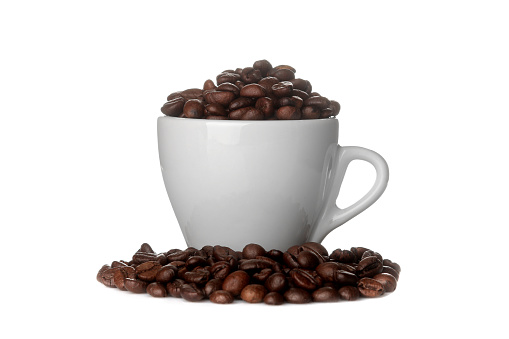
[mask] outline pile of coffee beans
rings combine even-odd
[[[167,97],[167,101],[160,110],[166,115],[176,117],[199,119],[232,120],[284,120],[333,118],[340,112],[340,104],[336,101],[330,100],[316,92],[312,92],[312,86],[309,81],[295,77],[296,70],[292,67],[287,65],[281,65],[274,67],[266,60],[258,60],[250,67],[225,70],[216,76],[216,84],[211,80],[206,80],[202,88],[193,88],[173,93]]]
[[[164,297],[171,296],[193,302],[208,299],[213,303],[228,304],[239,298],[250,303],[263,302],[270,305],[280,305],[284,303],[334,302],[340,300],[355,300],[361,297],[373,298],[395,291],[401,269],[398,264],[384,258],[378,253],[363,247],[354,247],[345,250],[337,249],[330,253],[319,243],[310,242],[297,246],[293,246],[284,252],[275,249],[267,251],[261,246],[256,244],[248,244],[240,252],[224,246],[205,246],[199,250],[191,247],[184,250],[174,249],[161,253],[155,253],[149,245],[144,243],[130,261],[114,261],[109,265],[104,265],[97,274],[97,280],[106,286],[137,293],[147,293],[154,297]]]

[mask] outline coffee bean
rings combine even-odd
[[[290,271],[291,282],[295,285],[294,286],[302,288],[308,290],[312,290],[316,289],[318,285],[314,277],[308,272],[304,270],[300,269],[294,269]]]
[[[191,270],[198,266],[203,267],[208,266],[208,263],[206,259],[202,257],[198,256],[190,256],[187,260],[185,265],[187,269],[191,269]]]
[[[159,270],[162,267],[158,262],[154,261],[149,261],[141,264],[136,267],[136,272],[138,279],[148,282],[156,281],[155,280],[156,276]]]
[[[264,256],[266,253],[265,249],[261,246],[257,244],[252,243],[247,245],[243,248],[242,253],[243,258],[248,259],[254,259],[258,256]]]
[[[369,250],[368,249],[363,247],[353,247],[350,249],[355,256],[356,256],[357,260],[361,260],[360,259],[365,251]]]
[[[330,258],[332,260],[343,263],[352,263],[356,261],[356,258],[354,254],[350,250],[346,250],[336,249],[331,253]]]
[[[285,274],[281,273],[277,272],[279,273],[274,273],[267,278],[264,285],[267,289],[268,291],[275,292],[281,292],[286,289],[287,285],[287,280]]]
[[[339,266],[337,263],[333,262],[324,262],[326,263],[322,263],[316,267],[316,271],[318,274],[324,281],[329,282],[334,282],[335,280],[336,272],[339,271]]]
[[[272,86],[280,82],[279,79],[278,79],[274,77],[265,77],[260,80],[258,84],[264,88],[267,94],[272,94]]]
[[[273,249],[269,251],[268,251],[266,255],[268,257],[277,262],[282,263],[283,263],[283,252],[279,250]]]
[[[238,80],[240,80],[240,75],[235,73],[230,73],[226,72],[228,73],[223,73],[219,74],[216,78],[216,83],[219,85],[226,82],[233,83],[234,83]]]
[[[205,296],[203,292],[196,284],[192,283],[188,284],[185,284],[180,287],[180,293],[183,299],[187,300],[188,301],[194,302],[202,300]]]
[[[161,108],[161,112],[168,116],[172,116],[174,117],[178,116],[182,114],[185,102],[185,99],[181,97],[177,97],[170,100],[164,104]]]
[[[301,288],[289,288],[284,294],[284,298],[287,302],[291,303],[298,304],[308,303],[312,301],[312,298],[311,294],[307,291]]]
[[[301,268],[312,269],[319,265],[320,261],[318,257],[315,253],[312,252],[307,250],[303,250],[297,255],[296,260]]]
[[[372,297],[376,297],[381,296],[384,292],[384,288],[381,282],[378,281],[370,278],[363,278],[359,280],[358,285],[358,289],[361,295],[372,298]]]
[[[198,269],[200,270],[185,272],[183,276],[184,280],[188,283],[204,284],[208,281],[210,276],[210,272],[208,270],[202,269]]]
[[[239,97],[231,102],[229,106],[229,110],[232,111],[242,108],[252,106],[254,105],[255,101],[253,98],[243,97]]]
[[[228,116],[230,120],[241,120],[244,115],[248,112],[254,108],[252,107],[248,106],[250,107],[244,107],[231,111],[230,112]]]
[[[266,269],[262,269],[260,272],[256,273],[253,274],[252,277],[254,280],[259,282],[263,284],[273,272],[274,271],[270,268],[264,268]]]
[[[372,277],[377,274],[382,272],[383,268],[383,265],[381,261],[375,256],[368,256],[370,257],[366,257],[360,261],[358,266],[357,269],[357,275],[362,278],[365,277]]]
[[[101,267],[101,268],[98,272],[96,278],[98,282],[103,283],[102,278],[102,274],[107,270],[111,268],[110,265],[106,265],[106,264]]]
[[[242,115],[241,120],[262,120],[264,119],[264,115],[262,112],[255,108],[252,108]]]
[[[288,65],[277,65],[279,66],[275,66],[274,69],[277,70],[286,69],[292,71],[294,73],[296,73],[295,67],[294,69],[292,66]]]
[[[218,91],[226,91],[231,92],[235,94],[235,96],[238,96],[240,92],[240,89],[234,84],[226,82],[219,85],[216,89]]]
[[[349,301],[353,301],[358,299],[359,297],[359,291],[357,287],[351,286],[343,286],[338,290],[339,296],[341,299]]]
[[[321,110],[315,106],[305,106],[301,108],[302,115],[302,119],[319,119],[321,116]]]
[[[257,284],[251,284],[243,288],[240,295],[241,299],[247,302],[252,303],[257,303],[262,302],[264,298],[267,293],[267,291],[264,286]]]
[[[117,270],[119,270],[119,268],[112,268],[110,267],[106,269],[101,273],[101,281],[105,286],[110,287],[116,287],[114,283],[114,275]]]
[[[281,68],[280,69],[274,68],[275,71],[268,73],[268,75],[278,78],[281,81],[288,81],[294,79],[295,79],[295,74],[291,69]]]
[[[181,92],[180,91],[180,96],[184,98],[186,101],[194,99],[197,99],[201,101],[203,98],[203,90],[198,88],[192,88],[190,89],[185,90]]]
[[[156,254],[155,253],[155,252],[152,248],[148,243],[143,243],[140,247],[139,252],[152,253]]]
[[[289,80],[293,85],[294,89],[296,89],[305,92],[309,82],[306,80],[299,78],[294,79]]]
[[[174,92],[169,95],[168,94],[167,101],[171,101],[171,100],[176,98],[178,97],[182,97],[181,95],[182,91],[176,91],[178,92]],[[185,99],[184,100],[185,102]]]
[[[327,98],[320,96],[312,96],[305,100],[304,103],[305,106],[315,106],[320,109],[322,110],[328,108],[329,108],[330,102]]]
[[[396,280],[399,280],[399,274],[393,267],[387,266],[383,266],[382,273],[386,273],[390,274],[395,277]]]
[[[204,292],[207,297],[208,297],[214,292],[222,289],[223,280],[214,278],[214,279],[209,280],[205,285],[203,289]]]
[[[190,253],[185,251],[177,250],[177,251],[167,254],[166,259],[167,257],[167,261],[171,263],[171,262],[176,261],[181,261],[186,262],[190,255]]]
[[[334,273],[334,281],[342,285],[357,285],[358,279],[358,277],[353,273],[341,270],[339,270]]]
[[[212,90],[214,91],[207,92],[205,95],[205,99],[207,103],[216,103],[226,107],[227,106],[236,98],[235,94],[232,92],[226,91],[222,91]]]
[[[308,99],[309,97],[309,96],[306,92],[295,88],[295,85],[294,88],[292,92],[292,96],[296,96],[301,98],[304,101]]]
[[[258,98],[263,97],[266,95],[266,91],[263,87],[258,84],[252,84],[254,83],[244,86],[240,91],[240,96],[245,97]]]
[[[125,266],[127,267],[122,267],[115,271],[114,276],[114,282],[115,286],[121,290],[126,290],[125,285],[125,279],[128,278],[134,279],[136,276],[135,268],[130,266]]]
[[[225,116],[228,114],[226,110],[222,105],[218,104],[209,104],[204,107],[204,115],[208,117],[209,116]]]
[[[299,108],[301,108],[303,103],[303,101],[300,97],[294,96],[290,97],[283,97],[279,98],[277,102],[279,107],[286,106],[293,106]]]
[[[229,261],[230,257],[235,257],[236,255],[235,251],[230,248],[229,247],[217,245],[213,247],[213,256],[216,260],[221,261]]]
[[[283,261],[287,266],[291,268],[295,268],[299,267],[299,265],[294,255],[287,251],[283,253]]]
[[[203,91],[207,90],[211,90],[216,89],[216,87],[213,81],[209,79],[210,80],[206,80],[203,86]]]
[[[314,291],[313,290],[312,297],[313,301],[318,302],[335,302],[339,300],[339,295],[338,291],[334,288],[330,287],[321,287]]]
[[[247,67],[242,70],[242,71],[240,76],[242,81],[247,84],[256,83],[262,79],[262,74],[260,70],[259,69],[255,69],[252,67]]]
[[[376,256],[382,263],[383,261],[383,257],[378,253],[371,250],[368,250],[364,252],[361,258],[361,260],[367,257],[372,256]]]
[[[263,300],[265,304],[270,305],[282,305],[284,302],[284,296],[277,292],[270,292],[268,293],[267,293]]]
[[[183,112],[186,118],[190,118],[197,119],[202,118],[204,113],[204,107],[200,101],[196,99],[191,99],[186,102],[183,109]]]
[[[250,278],[248,274],[244,271],[235,271],[227,276],[223,282],[222,289],[231,292],[235,296],[239,295],[244,287],[248,285]]]
[[[278,109],[276,113],[276,117],[280,120],[296,120],[301,118],[301,112],[299,108],[291,106],[283,106]]]
[[[172,297],[181,298],[181,288],[185,283],[185,281],[181,279],[175,279],[175,280],[167,284],[166,287],[168,294],[170,294]]]
[[[229,304],[234,302],[234,297],[230,292],[222,290],[217,290],[210,294],[209,299],[212,302],[218,304]]]
[[[397,263],[393,262],[392,261],[388,259],[384,259],[383,261],[383,265],[391,267],[398,272],[398,275],[401,271],[401,267]]]
[[[133,293],[145,293],[148,285],[148,283],[144,281],[138,279],[126,278],[124,282],[124,287],[129,291]]]
[[[253,67],[254,69],[259,70],[263,78],[264,77],[265,77],[270,70],[272,69],[272,66],[269,61],[265,60],[259,60],[255,62],[254,61]]]
[[[271,88],[273,93],[276,97],[280,97],[291,96],[293,89],[293,84],[290,82],[286,81],[282,81],[273,85]]]
[[[259,111],[263,113],[264,117],[267,118],[271,117],[274,113],[274,104],[272,100],[268,97],[262,97],[257,99],[255,106]]]
[[[263,260],[257,259],[248,259],[243,261],[243,262],[239,264],[239,269],[244,271],[255,270],[259,271],[260,270],[273,267],[271,263]]]
[[[397,281],[395,277],[390,274],[386,273],[381,273],[374,276],[373,279],[379,281],[383,285],[385,292],[389,293],[394,291],[395,290],[397,285]]]
[[[330,100],[330,107],[332,110],[332,114],[333,116],[337,116],[340,111],[340,106],[339,102],[338,102],[334,100]]]
[[[162,283],[167,283],[171,281],[176,277],[177,269],[176,267],[170,264],[161,267],[157,273],[155,277],[155,281]]]
[[[152,282],[154,283],[150,283],[146,288],[146,292],[153,297],[166,297],[167,295],[167,291],[165,287],[162,283],[156,282]]]

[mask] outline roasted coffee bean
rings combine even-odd
[[[320,261],[317,255],[311,251],[305,250],[303,250],[297,255],[296,260],[298,263],[300,267],[307,269],[313,269],[320,264]]]
[[[341,299],[349,301],[353,301],[358,299],[359,297],[359,291],[357,287],[351,286],[343,286],[338,290],[339,296]]]
[[[177,267],[174,266],[170,264],[161,267],[157,273],[155,277],[155,281],[162,283],[167,283],[171,281],[176,277],[177,271]]]
[[[133,293],[145,293],[148,283],[144,281],[138,279],[126,278],[124,282],[124,287],[129,291]]]
[[[167,291],[165,287],[162,283],[156,282],[152,282],[154,283],[150,283],[146,288],[146,292],[153,297],[166,297],[167,295]]]
[[[254,270],[259,271],[263,269],[270,268],[272,267],[272,264],[266,261],[258,259],[248,259],[243,261],[243,262],[239,264],[239,269],[242,270],[247,271]]]
[[[300,97],[294,96],[290,97],[283,97],[279,98],[277,102],[279,107],[286,106],[293,106],[299,108],[301,108],[303,103],[303,101]]]
[[[279,66],[275,66],[274,69],[277,70],[285,69],[290,70],[294,73],[296,73],[295,67],[294,69],[292,66],[288,65],[277,65]]]
[[[283,106],[278,109],[276,113],[276,117],[280,120],[296,120],[301,118],[301,112],[299,108],[291,106]]]
[[[359,261],[360,261],[361,258],[364,252],[368,250],[367,248],[361,247],[353,247],[349,250],[351,250]]]
[[[289,251],[283,253],[283,262],[290,268],[295,268],[299,267],[299,265],[294,255],[293,256]]]
[[[125,267],[128,266],[128,265],[122,262],[118,261],[113,261],[111,264],[111,268]]]
[[[236,257],[237,255],[235,251],[230,248],[226,246],[221,246],[217,245],[213,247],[213,256],[216,260],[221,261],[229,261],[231,257]]]
[[[281,292],[285,290],[287,286],[287,280],[285,274],[281,273],[277,272],[279,273],[274,273],[267,278],[264,285],[267,289],[268,291],[275,292]]]
[[[297,89],[296,90],[295,86],[292,92],[292,96],[296,96],[301,98],[304,101],[308,99],[309,97],[309,95],[305,92],[301,90]]]
[[[284,302],[284,296],[277,292],[270,292],[268,293],[267,293],[263,300],[265,304],[270,305],[282,305]]]
[[[260,70],[259,69],[255,69],[252,67],[247,67],[242,70],[242,71],[240,76],[242,81],[247,84],[249,84],[256,83],[262,79],[262,74]]]
[[[226,91],[222,91],[212,90],[214,91],[207,92],[204,97],[207,103],[216,103],[225,106],[225,107],[229,105],[236,97],[234,93],[232,92]]]
[[[383,261],[383,265],[391,267],[398,272],[398,275],[401,271],[401,269],[400,265],[388,259],[384,259]]]
[[[102,276],[103,273],[107,270],[111,268],[110,265],[104,264],[98,272],[96,278],[98,282],[103,283]]]
[[[357,286],[360,293],[362,295],[366,297],[371,297],[369,298],[381,296],[384,292],[384,288],[381,282],[378,281],[371,278],[363,278],[361,279],[360,279]]]
[[[239,95],[240,91],[239,87],[238,87],[234,84],[230,83],[226,82],[228,83],[223,83],[219,85],[216,89],[218,91],[226,91],[234,93],[237,97]]]
[[[136,273],[135,268],[130,266],[125,266],[127,267],[122,267],[115,271],[114,276],[114,282],[115,286],[121,290],[126,290],[125,286],[125,279],[128,278],[135,279],[136,277]]]
[[[235,296],[239,295],[244,287],[248,285],[250,278],[248,274],[244,271],[235,271],[227,276],[223,282],[222,289],[231,292]]]
[[[273,249],[269,251],[266,254],[267,257],[279,263],[283,263],[283,252],[279,250]]]
[[[162,267],[158,262],[154,261],[148,261],[137,266],[136,268],[136,272],[138,279],[148,282],[150,282],[155,281],[157,273],[161,268]]]
[[[346,250],[336,249],[331,253],[330,258],[332,260],[343,263],[352,263],[356,261],[356,258],[354,254],[350,250]]]
[[[280,82],[279,79],[278,79],[274,77],[266,77],[262,79],[261,79],[258,84],[263,87],[266,91],[267,95],[272,94],[272,86]]]
[[[321,110],[315,106],[303,106],[301,110],[302,114],[302,119],[319,119],[321,116]]]
[[[264,286],[257,284],[251,284],[243,288],[240,295],[241,299],[247,302],[252,303],[257,303],[262,302],[264,298],[267,293],[267,291]]]
[[[138,252],[152,253],[156,253],[155,252],[152,248],[148,243],[143,243],[140,247],[139,251]]]
[[[228,114],[226,110],[222,105],[218,104],[209,104],[204,107],[204,113],[207,117],[210,116],[227,116],[227,114]]]
[[[290,82],[286,81],[282,81],[273,85],[271,88],[273,93],[276,97],[280,97],[291,96],[293,89],[293,84]]]
[[[238,80],[240,80],[240,75],[235,73],[220,73],[216,78],[216,83],[219,85],[226,82],[233,83],[234,83]]]
[[[201,101],[200,101],[196,99],[191,99],[186,102],[183,109],[183,112],[186,118],[190,118],[199,119],[203,117],[204,111],[204,107]]]
[[[242,255],[244,259],[254,259],[258,256],[263,256],[266,254],[266,250],[261,246],[257,244],[252,243],[245,246],[242,251]]]
[[[172,297],[181,298],[181,288],[185,283],[185,281],[181,279],[175,279],[175,280],[167,284],[166,287],[168,294],[170,294]]]
[[[161,107],[161,112],[168,116],[178,117],[181,113],[182,114],[185,102],[185,99],[181,97],[177,97],[171,99],[167,102]]]
[[[243,88],[246,84],[243,82],[239,80],[235,82],[235,84],[239,89],[239,90]]]
[[[254,69],[259,70],[263,78],[264,77],[265,77],[270,70],[272,69],[272,66],[269,61],[265,60],[259,60],[255,62],[254,61],[253,67]]]
[[[178,261],[182,261],[185,262],[189,258],[190,254],[189,252],[178,250],[178,251],[167,254],[166,259],[167,257],[168,262]]]
[[[274,113],[275,112],[273,100],[268,97],[263,97],[257,99],[255,106],[259,111],[263,113],[264,117],[267,118],[271,117]]]
[[[383,284],[384,290],[384,291],[389,293],[394,291],[395,290],[397,285],[397,281],[395,277],[390,274],[386,273],[381,273],[374,276],[373,279],[378,281]]]
[[[334,273],[334,281],[339,284],[344,285],[356,285],[358,281],[358,277],[354,274],[353,273],[341,270],[339,270]]]
[[[243,68],[236,68],[234,72],[235,73],[241,75]]]
[[[209,280],[205,285],[203,289],[204,292],[207,297],[208,297],[214,292],[222,289],[223,280],[214,278],[214,279]]]
[[[312,298],[311,294],[307,291],[301,288],[289,288],[284,294],[284,298],[287,302],[291,303],[298,304],[308,303],[312,301]]]
[[[382,273],[386,273],[390,274],[395,277],[396,280],[399,280],[399,274],[393,267],[387,266],[383,266]]]
[[[372,256],[376,256],[383,264],[383,257],[378,253],[371,250],[368,250],[364,252],[361,258],[361,260],[367,257]]]
[[[315,106],[322,110],[328,108],[329,108],[330,102],[327,98],[320,96],[312,96],[305,100],[304,105],[307,106]]]
[[[206,80],[203,86],[203,91],[208,90],[212,90],[216,88],[216,86],[213,81],[209,79],[210,80]]]
[[[312,297],[313,301],[318,302],[335,302],[339,300],[339,295],[338,291],[334,288],[330,287],[321,287],[312,292]]]
[[[266,95],[266,91],[263,87],[258,84],[256,84],[252,83],[252,84],[245,85],[240,91],[240,96],[245,97],[258,98],[263,97]]]
[[[339,102],[338,102],[334,100],[330,100],[330,107],[332,110],[332,114],[333,116],[337,116],[339,114],[340,110],[340,106]]]
[[[381,261],[375,256],[368,256],[370,257],[366,257],[360,261],[358,266],[357,269],[357,274],[360,278],[367,277],[372,277],[377,274],[382,273],[383,267],[383,265]]]
[[[291,282],[295,285],[294,286],[302,288],[308,290],[312,290],[316,289],[318,285],[314,277],[308,272],[304,270],[300,269],[294,269],[290,271]]]
[[[292,70],[284,68],[277,69],[275,68],[273,69],[274,71],[273,72],[269,72],[268,75],[278,78],[281,81],[288,81],[294,79],[295,79],[295,74]]]
[[[197,269],[199,270],[185,272],[183,276],[184,280],[188,283],[204,284],[208,281],[210,276],[210,272],[208,270],[202,269]]]
[[[197,99],[201,101],[203,98],[203,90],[198,88],[192,88],[190,89],[185,90],[181,92],[180,91],[180,96],[184,98],[186,101],[194,99]]]
[[[178,92],[174,92],[169,95],[168,94],[167,101],[171,101],[171,100],[176,98],[178,97],[182,97],[181,95],[182,91],[176,91]],[[185,99],[184,100],[185,102]]]
[[[270,268],[266,268],[257,273],[254,273],[252,277],[254,280],[259,282],[263,284],[273,272],[274,271]]]
[[[228,114],[229,119],[234,120],[241,120],[244,115],[248,112],[254,108],[250,106],[249,107],[245,107],[230,111],[229,116]]]
[[[222,290],[217,290],[210,294],[209,299],[212,302],[218,304],[229,304],[234,302],[234,297],[230,292]]]
[[[229,106],[229,110],[232,111],[242,108],[247,107],[253,106],[255,102],[256,101],[252,98],[244,97],[239,97],[231,102]]]
[[[218,261],[211,266],[210,271],[214,278],[220,279],[224,279],[230,274],[231,270],[231,266],[228,262],[224,261]]]
[[[335,282],[335,276],[337,271],[339,271],[339,266],[337,263],[333,262],[324,262],[326,263],[322,263],[316,267],[316,271],[321,278],[326,282]]]
[[[208,263],[206,259],[200,256],[192,256],[187,259],[186,264],[185,264],[187,269],[194,269],[194,268],[199,266],[203,267],[208,266]]]
[[[352,263],[347,263],[349,264],[343,263],[337,263],[339,271],[340,270],[342,270],[353,273],[357,273],[356,265],[358,264]]]
[[[259,110],[255,108],[251,108],[245,113],[241,116],[241,120],[263,120],[264,118],[264,114]]]
[[[305,92],[308,86],[309,81],[300,78],[297,78],[289,80],[293,85],[294,89],[296,89]]]
[[[119,270],[119,268],[112,268],[110,267],[106,269],[101,273],[101,281],[105,286],[110,287],[116,287],[114,283],[114,275],[117,270]]]
[[[192,283],[188,284],[185,284],[180,287],[180,293],[183,299],[187,300],[188,301],[194,302],[202,300],[205,296],[203,292],[196,284]]]

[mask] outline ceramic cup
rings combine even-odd
[[[379,198],[386,188],[389,174],[385,160],[375,152],[361,147],[344,147],[338,145],[338,121],[334,119],[277,121],[230,121],[178,118],[165,116],[158,118],[158,140],[160,163],[166,190],[187,245],[200,249],[205,245],[224,245],[240,251],[247,243],[258,243],[266,249],[286,249],[291,246],[309,241],[321,242],[327,234],[367,208]],[[338,209],[336,202],[348,164],[357,159],[368,161],[376,170],[376,179],[371,189],[357,202],[345,209]]]

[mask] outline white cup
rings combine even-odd
[[[160,163],[166,189],[175,214],[187,244],[198,249],[206,245],[223,245],[239,251],[248,243],[258,243],[268,250],[275,249],[285,250],[291,246],[309,241],[321,242],[326,235],[373,204],[385,190],[389,175],[387,163],[379,154],[361,147],[343,147],[338,145],[338,121],[334,119],[277,121],[230,121],[180,118],[166,116],[158,118],[158,139]],[[376,180],[372,187],[359,201],[344,209],[339,209],[335,204],[348,164],[357,159],[368,161],[376,170]]]

